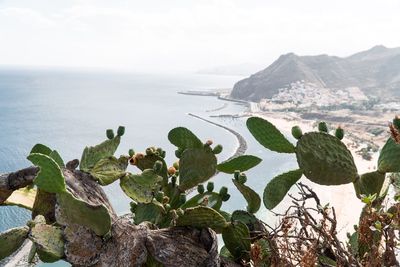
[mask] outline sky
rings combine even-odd
[[[292,52],[301,55],[325,54],[343,56],[367,49],[379,44],[389,47],[400,47],[400,0],[394,0],[239,0],[143,0],[139,1],[107,0],[0,0],[0,65],[27,66],[48,66],[86,68],[99,68],[140,72],[190,72],[209,68],[249,63],[266,67],[281,54]]]

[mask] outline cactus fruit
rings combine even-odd
[[[132,200],[139,202],[147,203],[151,202],[153,198],[153,195],[157,190],[158,192],[159,184],[163,179],[152,170],[154,169],[146,169],[140,174],[130,174],[121,178],[120,181],[120,185],[122,189],[128,197],[129,196]]]
[[[123,126],[119,126],[117,130],[117,136],[121,137],[122,136],[124,135],[125,131],[125,127]]]
[[[396,117],[393,119],[393,125],[399,132],[400,130],[400,118],[398,116],[394,116]]]
[[[247,127],[256,140],[262,145],[267,148],[273,151],[281,153],[294,153],[295,149],[294,145],[288,141],[278,129],[272,124],[268,121],[258,117],[250,117],[246,123]]]
[[[104,186],[110,184],[126,175],[126,171],[128,164],[128,159],[126,156],[122,156],[118,159],[113,156],[105,158],[98,161],[95,166],[91,169],[90,173],[96,180],[99,184]]]
[[[219,144],[215,146],[212,151],[214,154],[220,154],[222,152],[223,148],[223,146]]]
[[[179,161],[177,161],[173,163],[173,167],[177,170],[179,170]]]
[[[207,190],[208,192],[212,192],[214,189],[214,183],[212,182],[208,182],[207,185]]]
[[[133,149],[129,149],[129,152],[128,153],[130,157],[133,157],[135,155],[135,151]]]
[[[182,150],[181,152],[188,148],[201,148],[204,146],[203,145],[199,138],[189,130],[186,128],[182,127],[178,127],[173,129],[168,133],[168,138],[171,143]]]
[[[344,136],[344,131],[342,127],[341,129],[340,125],[335,131],[335,136],[340,140],[342,140]]]
[[[106,135],[109,140],[111,140],[115,137],[114,132],[112,129],[107,129],[106,131]]]
[[[389,138],[381,150],[378,160],[378,171],[382,173],[393,172],[400,172],[400,160],[399,162],[400,155],[400,144],[397,144],[393,138]]]
[[[159,160],[158,160],[154,163],[153,168],[154,172],[158,174],[160,174],[163,166],[163,162],[162,162]]]
[[[205,144],[207,146],[211,146],[213,143],[213,141],[211,140],[207,140]]]
[[[220,195],[223,196],[227,194],[228,194],[228,188],[224,186],[222,187],[221,188],[219,192]]]
[[[137,202],[133,201],[131,201],[130,204],[130,209],[132,213],[136,213],[137,207],[138,206]]]
[[[298,126],[293,126],[291,130],[292,136],[298,140],[302,137],[303,134],[301,128]]]
[[[260,209],[261,203],[261,199],[257,193],[254,190],[247,186],[234,179],[232,179],[233,183],[243,196],[248,204],[247,209],[247,211],[251,213],[255,213]]]
[[[239,171],[241,170],[235,170],[234,172],[234,176],[235,180],[238,180],[241,172]]]
[[[147,169],[152,169],[154,168],[157,161],[159,161],[158,165],[162,165],[160,170],[157,173],[164,178],[168,178],[168,169],[167,165],[162,157],[152,152],[153,151],[155,151],[155,148],[149,148],[145,150],[148,151],[152,151],[148,154],[144,155],[141,153],[137,153],[135,157],[135,164],[139,169],[143,171]]]
[[[92,147],[86,147],[83,152],[80,162],[80,170],[87,172],[88,172],[95,166],[97,162],[104,158],[108,157],[113,156],[118,147],[120,143],[120,136],[118,136],[110,140],[107,140],[96,146]]]
[[[250,233],[248,227],[243,223],[239,221],[235,221],[231,223],[230,222],[229,226],[224,228],[222,232],[222,237],[225,245],[234,258],[235,260],[242,259],[248,259],[251,245],[250,238]]]
[[[258,165],[262,160],[259,158],[255,156],[249,155],[242,155],[232,158],[231,158],[217,165],[217,170],[218,170],[225,173],[232,174],[237,170],[242,171],[246,171]]]
[[[320,122],[318,125],[318,130],[321,132],[328,133],[328,128],[326,122]]]
[[[222,215],[215,210],[211,208],[202,206],[197,206],[199,207],[189,208],[184,211],[184,214],[177,219],[176,224],[178,226],[190,226],[198,228],[206,228],[208,227],[219,233],[225,228],[228,224]]]
[[[28,156],[28,160],[29,160],[35,165],[41,167],[39,172],[33,182],[41,189],[49,193],[58,193],[65,192],[66,190],[65,180],[62,172],[59,166],[53,159],[46,155],[37,153],[33,153]]]
[[[64,243],[61,228],[54,226],[49,225],[42,223],[36,223],[32,229],[29,237],[35,245],[38,254],[41,261],[45,262],[50,263],[60,260],[64,255]]]
[[[203,184],[199,184],[197,188],[197,190],[199,194],[203,194],[205,190],[204,185]]]
[[[13,253],[20,248],[20,247],[24,242],[28,236],[29,232],[29,227],[25,226],[21,227],[10,229],[4,232],[0,233],[0,260],[1,260],[9,256]]]
[[[269,182],[264,190],[263,199],[264,204],[266,208],[271,210],[279,204],[285,196],[291,187],[301,178],[302,174],[302,169],[297,169],[299,170],[294,170],[280,175],[274,178]]]
[[[231,196],[230,194],[226,194],[226,195],[221,196],[222,201],[225,202],[229,200]]]
[[[168,170],[168,175],[173,175],[178,171],[173,167],[169,167]]]
[[[160,191],[155,194],[155,198],[158,202],[163,203],[164,196],[164,192],[162,191]]]
[[[237,181],[242,184],[245,184],[247,180],[247,177],[245,173],[240,173],[239,177],[238,177]]]
[[[301,139],[298,142],[296,148],[296,155],[299,166],[303,171],[304,175],[313,182],[323,185],[338,185],[353,182],[357,176],[357,170],[351,153],[343,143],[338,138],[322,132],[311,132],[303,135]]]
[[[103,205],[93,205],[87,202],[82,200],[75,197],[69,192],[57,194],[57,199],[62,217],[56,220],[62,224],[64,224],[61,221],[82,225],[87,227],[93,230],[98,236],[103,236],[109,232],[111,228],[111,218],[107,208]]]
[[[182,191],[192,188],[210,179],[216,172],[217,160],[215,156],[211,151],[207,151],[203,148],[189,148],[184,151],[180,160],[179,181],[179,186]]]

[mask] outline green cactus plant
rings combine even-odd
[[[249,155],[243,155],[232,158],[231,158],[217,165],[217,170],[218,170],[225,173],[232,174],[237,170],[242,171],[240,172],[246,171],[258,165],[262,160],[259,158],[255,156]]]
[[[159,191],[159,187],[160,187],[159,183],[163,180],[162,177],[156,174],[153,169],[146,169],[140,174],[129,174],[125,176],[120,179],[120,185],[125,194],[135,201],[140,202],[147,203],[151,202],[155,193]]]
[[[159,173],[159,175],[163,177],[163,178],[167,178],[168,176],[168,168],[166,163],[163,157],[152,152],[153,153],[148,154],[146,153],[145,155],[141,154],[139,154],[144,156],[136,156],[135,158],[134,165],[138,167],[140,170],[144,171],[145,169],[149,169],[153,168],[155,163],[159,160],[162,164],[162,167]]]
[[[186,128],[182,127],[178,127],[173,129],[168,133],[168,138],[170,142],[179,148],[183,150],[189,148],[202,148],[203,144],[200,140],[195,134]]]
[[[366,196],[375,194],[379,196],[384,183],[386,178],[386,175],[377,171],[373,171],[373,172],[366,173],[360,176],[354,183],[355,190],[358,197],[361,198],[362,195]]]
[[[19,249],[24,242],[28,236],[29,232],[29,227],[25,226],[21,227],[10,229],[4,232],[0,233],[0,260],[1,260],[9,256]]]
[[[400,172],[400,161],[398,160],[400,157],[400,144],[397,144],[393,138],[389,138],[381,150],[378,160],[378,171],[382,173],[395,172]]]
[[[230,222],[229,225],[223,229],[222,233],[222,237],[225,245],[235,260],[242,259],[249,259],[250,247],[251,247],[250,234],[248,227],[243,222],[239,221]]]
[[[198,206],[193,208],[189,208],[185,210],[183,215],[178,217],[176,224],[178,226],[190,226],[198,228],[205,228],[209,227],[218,233],[220,233],[229,225],[223,216],[215,210],[211,208],[202,206]]]
[[[166,215],[166,211],[163,205],[157,201],[152,201],[154,202],[146,203],[138,203],[134,214],[134,221],[137,225],[143,222],[147,221],[157,225],[161,222],[162,218]]]
[[[98,161],[95,165],[90,171],[90,174],[97,180],[99,184],[104,185],[108,185],[121,178],[126,175],[126,171],[128,164],[128,157],[122,156],[118,159],[113,156],[109,156],[111,157],[104,158]]]
[[[245,199],[248,205],[247,206],[247,211],[251,213],[255,213],[260,209],[261,203],[261,199],[259,195],[252,189],[244,184],[240,183],[237,179],[232,179],[233,182],[236,187],[243,196]]]

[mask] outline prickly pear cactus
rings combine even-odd
[[[354,182],[354,186],[356,191],[357,197],[361,198],[361,194],[366,196],[376,194],[379,196],[384,183],[386,175],[377,171],[375,171],[373,172],[366,173],[362,175]]]
[[[313,182],[323,185],[337,185],[349,183],[355,181],[357,175],[357,171],[352,154],[342,142],[337,138],[323,132],[311,132],[303,135],[296,145],[296,155],[299,166],[303,171],[304,175]]]
[[[95,166],[97,162],[104,158],[108,157],[113,156],[118,147],[120,143],[121,136],[119,135],[111,139],[107,140],[96,146],[92,147],[86,147],[83,152],[80,163],[80,170],[87,172],[88,172]]]
[[[21,247],[21,246],[28,236],[29,232],[29,227],[25,226],[21,227],[10,229],[2,233],[0,233],[0,260],[1,260],[9,256]]]
[[[226,227],[229,225],[223,216],[215,210],[211,208],[202,206],[199,206],[194,208],[189,208],[185,210],[183,215],[179,216],[176,222],[176,226],[190,226],[198,228],[206,228],[208,227],[219,233]]]
[[[33,182],[41,189],[47,192],[52,193],[58,193],[65,192],[66,189],[65,180],[59,165],[53,159],[46,155],[37,153],[33,153],[28,156],[28,160],[29,160],[35,165],[41,167],[39,172]]]
[[[146,169],[151,169],[157,161],[161,161],[162,163],[162,167],[159,173],[159,175],[165,178],[168,177],[168,168],[163,157],[155,150],[149,148],[146,150],[149,150],[152,152],[148,153],[144,154],[146,155],[140,154],[136,155],[133,157],[131,159],[132,164],[136,166],[141,170],[143,171]]]
[[[64,255],[64,243],[61,228],[43,223],[35,223],[31,230],[29,238],[34,242],[37,254],[38,254],[41,261],[51,263],[60,260]]]
[[[135,210],[134,221],[137,225],[145,221],[146,221],[150,222],[154,224],[158,224],[162,219],[162,218],[166,213],[164,206],[160,203],[156,201],[154,201],[150,203],[138,203],[136,208]]]
[[[125,194],[135,201],[144,203],[148,203],[152,201],[155,192],[157,192],[160,186],[159,183],[164,179],[155,173],[153,169],[146,169],[140,174],[130,174],[121,178],[120,181],[120,185]]]
[[[103,205],[92,205],[82,200],[75,197],[69,192],[57,194],[57,199],[60,209],[60,211],[63,217],[56,220],[59,222],[64,221],[81,225],[85,226],[93,230],[97,235],[102,236],[106,234],[110,231],[111,225],[111,218],[107,208]]]
[[[202,193],[195,196],[190,199],[183,204],[180,208],[185,209],[194,207],[199,206],[205,206],[218,210],[221,208],[223,200],[222,199],[221,195],[215,192],[207,192],[209,191]]]
[[[255,213],[260,209],[261,203],[261,199],[259,195],[252,189],[244,184],[240,183],[238,180],[234,179],[232,181],[236,187],[240,192],[246,200],[248,204],[247,207],[247,211],[251,213]]]
[[[240,172],[246,171],[258,165],[262,160],[259,158],[255,156],[249,155],[242,155],[237,157],[229,159],[217,165],[217,170],[218,170],[222,172],[232,174],[237,170],[242,171]]]
[[[171,130],[168,135],[168,138],[170,142],[179,148],[183,150],[187,148],[202,148],[203,144],[195,134],[186,128],[182,127],[178,127]]]
[[[222,237],[226,247],[234,258],[235,260],[240,259],[248,259],[249,257],[250,248],[251,244],[250,239],[250,233],[248,227],[243,223],[239,221],[235,221],[231,223],[230,222],[229,226],[224,228],[222,232]]]
[[[108,185],[121,178],[126,175],[126,171],[128,164],[128,157],[122,156],[118,159],[113,156],[105,158],[98,161],[90,172],[91,175],[97,180],[99,184],[104,185]]]
[[[383,173],[392,172],[400,172],[400,145],[395,142],[393,138],[389,138],[386,143],[383,147],[380,153],[378,160],[378,168],[379,172]]]
[[[245,224],[248,228],[250,232],[254,232],[258,233],[266,231],[265,230],[265,228],[262,222],[258,219],[257,219],[255,215],[246,211],[242,210],[237,210],[232,213],[231,217],[231,221],[239,221]]]
[[[189,148],[185,150],[182,154],[180,161],[179,180],[179,188],[184,191],[206,181],[216,174],[217,159],[214,154],[211,150],[201,147],[203,148]]]

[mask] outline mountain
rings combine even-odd
[[[306,83],[310,83],[319,88],[328,88],[333,90],[344,89],[350,87],[358,87],[367,95],[378,95],[381,97],[400,97],[400,48],[388,48],[381,45],[365,51],[357,53],[348,57],[340,57],[324,55],[310,56],[299,56],[293,53],[286,54],[281,56],[267,68],[252,75],[248,78],[241,80],[235,84],[231,94],[233,98],[255,101],[265,98],[271,98],[278,93],[280,89],[289,87],[291,83],[302,81]]]

